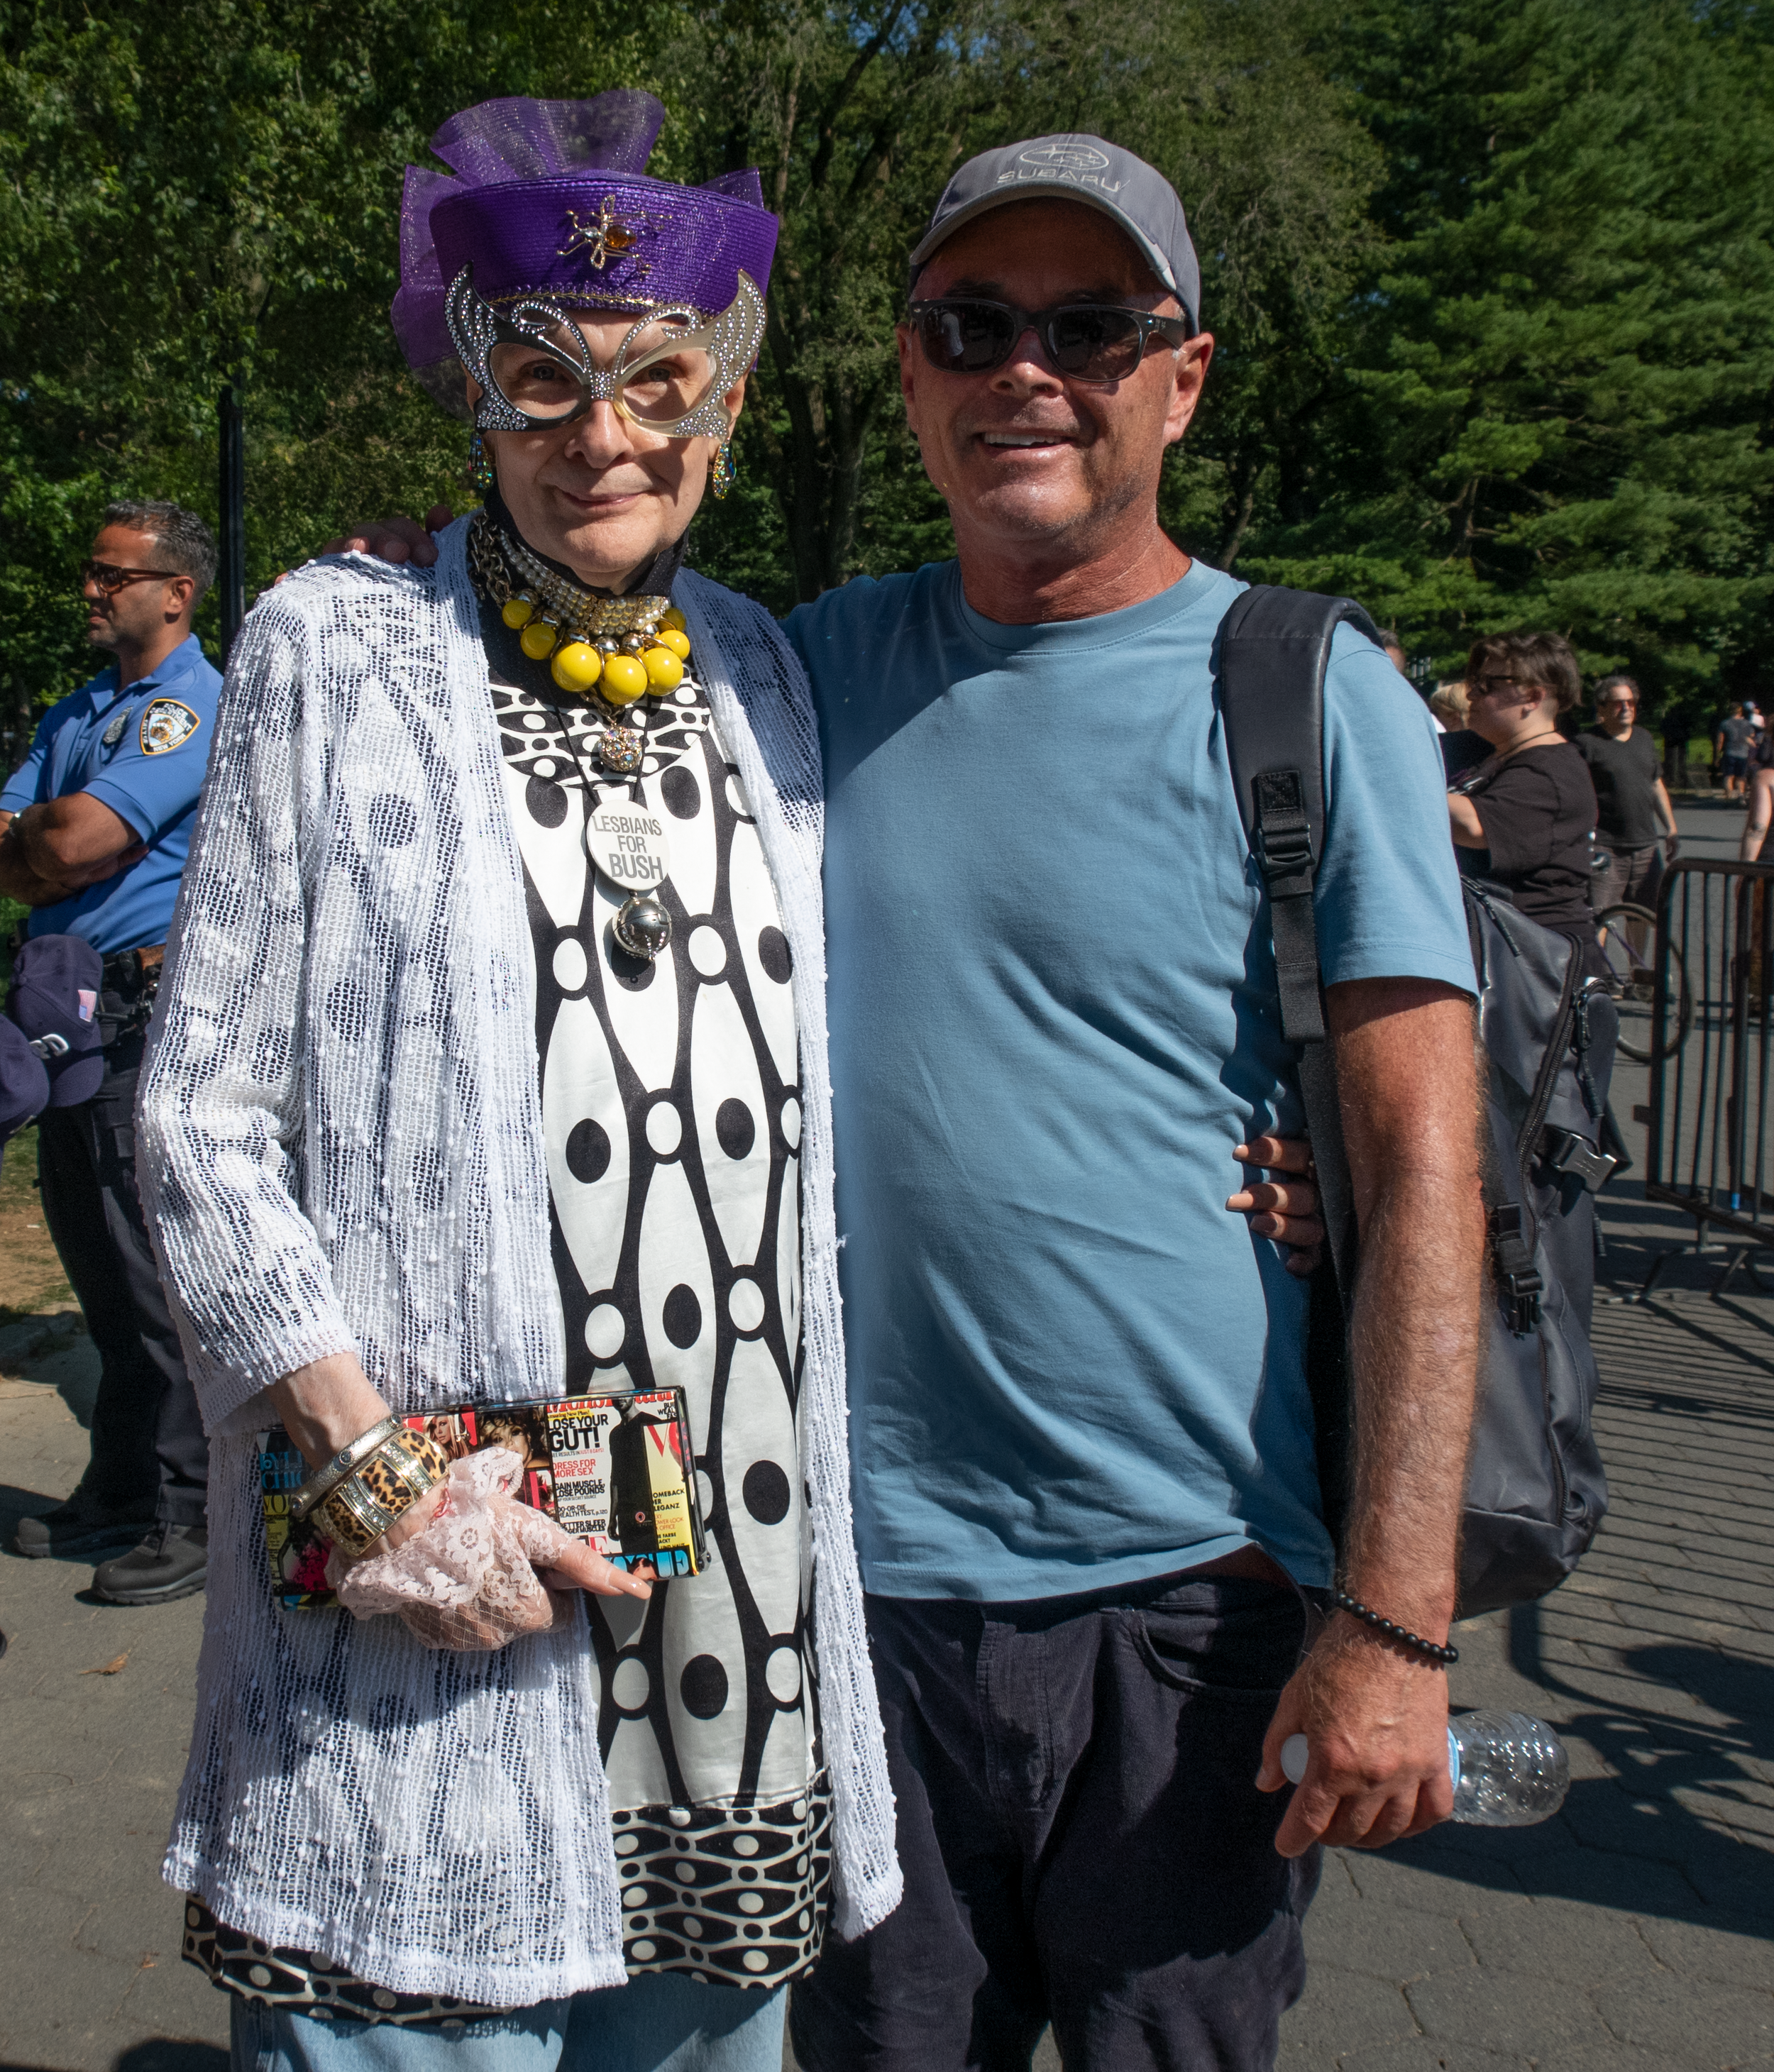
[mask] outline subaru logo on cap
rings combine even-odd
[[[908,290],[914,294],[921,269],[960,226],[1006,204],[1041,199],[1083,204],[1109,216],[1129,236],[1159,282],[1178,296],[1192,330],[1200,322],[1200,270],[1179,197],[1166,176],[1121,146],[1098,135],[1068,132],[1013,142],[970,158],[950,178],[921,236],[909,257]]]
[[[1051,142],[1021,152],[1020,161],[1035,166],[1080,174],[1105,170],[1110,162],[1105,154],[1086,146]]]

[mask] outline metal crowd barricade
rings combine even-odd
[[[1664,876],[1658,898],[1650,1017],[1649,1089],[1646,1197],[1674,1206],[1696,1222],[1696,1249],[1730,1250],[1726,1281],[1751,1252],[1774,1245],[1774,1117],[1769,1110],[1774,1034],[1774,863],[1679,861]],[[1640,1296],[1649,1295],[1670,1253],[1655,1263]]]

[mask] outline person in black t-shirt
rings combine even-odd
[[[1657,745],[1648,730],[1636,725],[1640,702],[1639,688],[1632,676],[1616,674],[1603,679],[1595,693],[1598,725],[1585,730],[1574,744],[1587,765],[1597,797],[1599,836],[1612,857],[1607,871],[1595,881],[1595,902],[1598,910],[1624,901],[1653,907],[1666,861],[1673,861],[1677,846],[1673,810],[1661,775]]]
[[[1493,753],[1449,793],[1451,832],[1463,874],[1488,878],[1509,892],[1521,912],[1575,941],[1589,969],[1605,976],[1591,905],[1591,838],[1596,824],[1596,796],[1584,758],[1559,731],[1558,716],[1575,705],[1581,694],[1581,673],[1568,642],[1554,635],[1499,635],[1481,639],[1471,649],[1466,672],[1471,727],[1489,743]]]
[[[1739,703],[1732,705],[1727,716],[1720,722],[1714,742],[1715,754],[1723,767],[1726,797],[1743,796],[1750,754],[1755,744],[1757,728],[1753,709]]]

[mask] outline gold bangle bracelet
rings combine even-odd
[[[319,1529],[350,1559],[360,1558],[409,1509],[446,1477],[450,1462],[441,1449],[425,1433],[402,1428],[386,1438],[365,1462],[326,1498],[315,1515]]]
[[[323,1465],[294,1492],[290,1499],[290,1516],[297,1520],[305,1518],[351,1473],[368,1458],[400,1428],[398,1419],[390,1413],[364,1432]]]

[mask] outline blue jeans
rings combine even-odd
[[[231,2072],[780,2072],[787,1988],[769,1992],[701,1983],[678,1973],[640,1974],[623,1986],[520,2008],[448,2033],[364,2021],[328,2021],[231,1996]]]

